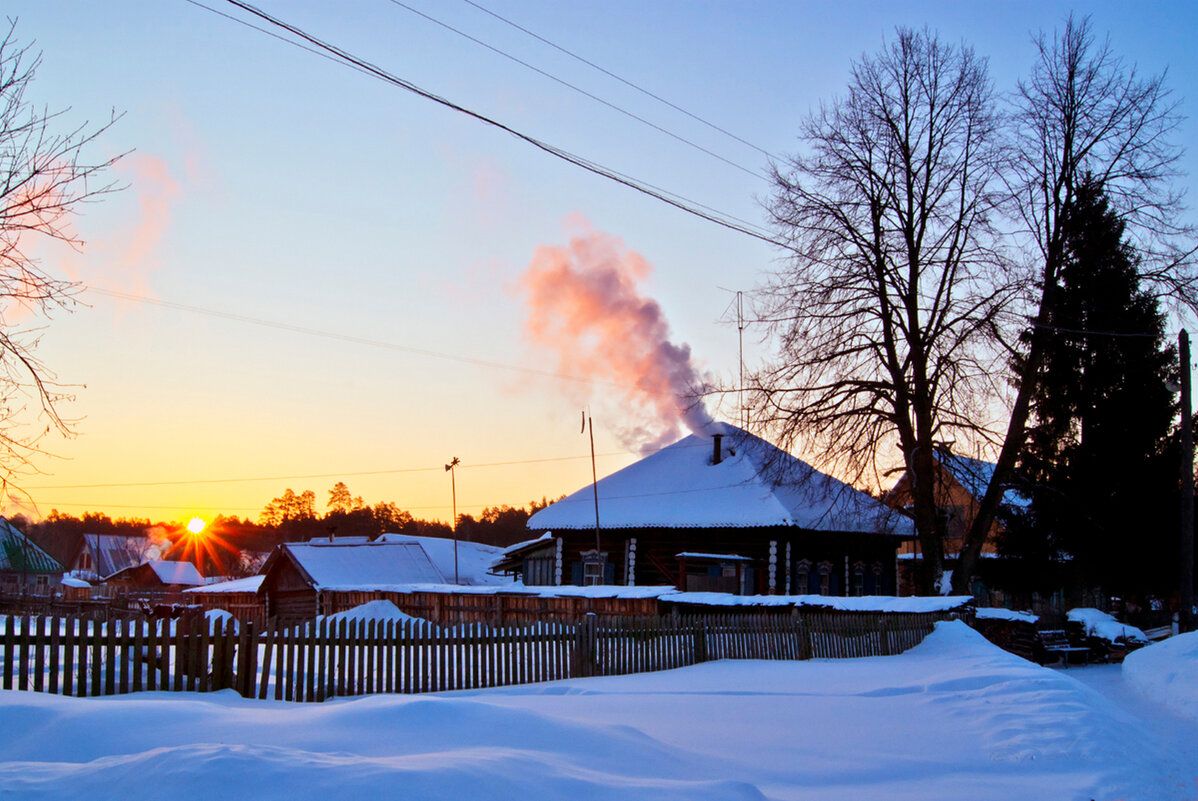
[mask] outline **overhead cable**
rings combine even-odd
[[[462,1],[517,30],[627,86],[712,129],[758,152],[775,161],[786,161],[783,157],[772,153],[685,109],[631,81],[626,79],[532,31],[471,0]]]
[[[500,122],[419,87],[304,31],[293,25],[273,16],[242,0],[225,0],[230,4],[334,56],[337,62],[405,90],[500,130],[548,154],[704,220],[786,250],[794,250],[793,246],[771,236],[756,226],[613,170],[600,164],[542,141]],[[214,13],[220,13],[198,0],[186,0],[186,2]]]

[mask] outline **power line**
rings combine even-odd
[[[1073,329],[1038,323],[1032,323],[1033,327],[1058,333],[1075,335],[1083,337],[1096,336],[1142,338],[1156,338],[1158,335],[1152,332],[1118,332],[1110,331]]]
[[[488,50],[574,91],[606,107],[626,116],[749,175],[768,182],[768,176],[733,161],[667,129],[548,72],[507,52],[406,4],[398,0],[390,0],[391,3],[464,38]]]
[[[225,1],[260,19],[291,34],[332,55],[340,63],[498,129],[548,154],[704,220],[787,250],[793,250],[792,246],[771,236],[755,225],[697,203],[675,193],[665,191],[521,132],[500,122],[419,87],[308,33],[241,0]],[[214,13],[219,13],[198,0],[185,0],[191,4]]]
[[[121,300],[141,303],[301,334],[391,350],[433,358],[575,382],[595,384],[627,389],[633,388],[631,384],[622,384],[601,379],[572,375],[471,357],[412,347],[390,342],[349,335],[213,309],[174,302],[100,287],[88,286],[85,291]]]
[[[783,157],[774,154],[699,116],[581,56],[471,0],[462,0],[467,4],[516,29],[552,48],[651,98],[720,133],[776,161],[784,161]]]
[[[441,472],[444,468],[440,465],[432,467],[399,468],[368,471],[349,471],[315,474],[258,476],[234,478],[96,483],[87,484],[45,485],[23,487],[24,490],[72,489],[156,486],[178,486],[208,484],[241,483],[264,481],[290,481],[428,472]],[[553,457],[461,465],[463,470],[512,466],[584,459],[589,459],[589,455]],[[611,452],[597,455],[603,457],[628,456],[627,452]]]

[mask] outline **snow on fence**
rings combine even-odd
[[[262,629],[226,618],[187,617],[176,620],[115,620],[105,623],[58,617],[0,617],[0,656],[3,688],[82,696],[110,695],[144,691],[206,691],[231,689],[248,698],[306,701],[378,693],[418,693],[502,686],[582,677],[618,675],[670,669],[717,659],[783,659],[838,658],[892,655],[917,645],[947,613],[795,612],[788,614],[731,614],[587,617],[580,622],[540,621],[522,626],[492,627],[478,622],[447,628],[422,620],[329,620],[280,627],[275,620]]]

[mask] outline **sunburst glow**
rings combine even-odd
[[[206,523],[202,518],[194,517],[187,523],[187,530],[193,534],[199,534],[206,527]]]

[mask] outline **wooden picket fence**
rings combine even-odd
[[[422,620],[384,621],[339,620],[281,626],[272,620],[263,630],[228,619],[182,618],[174,621],[134,619],[101,622],[59,617],[0,617],[0,656],[3,688],[79,696],[110,695],[144,691],[205,692],[229,688],[248,698],[305,701],[378,693],[417,693],[492,687],[582,677],[619,675],[670,669],[718,659],[777,659],[846,658],[897,654],[919,643],[945,615],[916,613],[795,612],[788,614],[753,614],[584,617],[579,622],[541,621],[521,626],[493,627],[477,622],[444,629]]]

